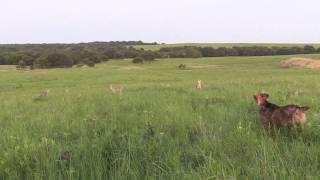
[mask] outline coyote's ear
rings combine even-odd
[[[304,111],[306,111],[310,109],[310,107],[308,106],[304,106],[300,108]]]
[[[259,93],[262,95],[267,96],[265,97],[269,98],[269,94],[263,91],[264,92]]]
[[[258,99],[256,95],[253,95],[254,100],[255,100],[257,103]]]

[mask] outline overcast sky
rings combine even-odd
[[[0,0],[0,43],[30,43],[79,42],[125,40],[141,40],[149,42],[153,41],[170,43],[189,42],[251,42],[306,43],[320,43],[320,0],[315,0]]]

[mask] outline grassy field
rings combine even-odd
[[[159,48],[168,47],[179,47],[188,46],[207,47],[211,47],[215,48],[224,47],[230,48],[235,46],[240,47],[262,46],[272,47],[273,46],[280,47],[284,47],[303,46],[307,44],[286,44],[278,43],[280,44],[264,43],[179,43],[177,44],[168,44],[150,45],[137,45],[133,47],[138,48],[142,48],[146,50],[151,50],[155,51],[161,49]],[[320,46],[320,44],[309,44],[307,45],[312,45],[317,48],[319,48]]]
[[[94,68],[53,69],[49,70],[19,71],[12,69],[0,72],[0,179],[28,179],[32,180],[43,179],[95,179],[252,179],[320,179],[320,69],[291,68],[285,69],[279,68],[279,61],[286,59],[290,56],[271,56],[269,57],[233,57],[190,59],[160,60],[150,64],[134,65],[129,61],[112,61],[98,65]],[[257,108],[253,101],[252,94],[262,90],[269,92],[271,101],[278,104],[290,104],[308,105],[312,108],[307,114],[309,122],[303,130],[284,130],[272,132],[265,131],[260,124]],[[120,83],[126,85],[122,94],[113,94],[109,89],[109,83]],[[206,85],[204,90],[195,90],[196,79],[202,79]],[[40,91],[50,89],[50,96],[42,98],[37,97]],[[187,64],[187,70],[177,70],[180,63]],[[304,57],[320,58],[320,55],[309,55]]]

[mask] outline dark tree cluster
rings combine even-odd
[[[68,44],[35,44],[13,45],[0,45],[0,65],[17,65],[17,69],[23,69],[27,67],[34,68],[64,68],[71,67],[74,65],[86,65],[92,68],[97,63],[111,59],[123,59],[141,57],[145,61],[150,61],[158,57],[156,52],[133,48],[132,45],[144,45],[157,44],[155,43],[144,43],[141,41],[113,41],[111,42],[94,42],[90,43]]]
[[[244,47],[233,47],[229,48],[223,47],[218,48],[208,47],[196,47],[192,46],[176,47],[165,47],[160,49],[159,52],[160,57],[165,58],[189,58],[208,57],[212,57],[235,56],[264,56],[281,55],[304,54],[320,53],[320,48],[317,49],[309,45],[302,47],[297,46],[295,47],[275,47],[277,46],[271,47],[260,46]]]
[[[199,47],[189,46],[185,46],[181,47],[165,47],[160,49],[158,53],[161,58],[198,58],[203,56],[203,55]]]
[[[134,48],[133,45],[153,45],[158,43],[145,43],[141,41],[112,41],[110,42],[96,42],[72,44],[24,44],[0,45],[0,65],[16,65],[18,69],[23,69],[27,67],[34,68],[64,68],[71,67],[75,65],[80,67],[84,65],[91,67],[95,66],[95,64],[112,59],[133,59],[132,63],[138,63],[151,62],[158,58],[189,58],[212,57],[235,56],[261,56],[280,55],[303,54],[320,53],[320,48],[317,49],[310,45],[291,47],[267,47],[263,46],[241,47],[233,47],[229,48],[223,47],[218,48],[208,47],[185,46],[179,47],[164,47],[157,51],[153,51]]]

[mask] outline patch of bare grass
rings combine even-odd
[[[283,60],[280,64],[280,67],[285,68],[287,68],[293,66],[298,66],[302,67],[315,69],[316,68],[320,68],[320,60],[313,59],[309,58],[295,57],[293,57],[288,59],[284,61]]]
[[[189,67],[196,69],[213,68],[220,67],[217,65],[210,65],[200,64],[196,64],[194,65],[190,65]]]
[[[125,66],[127,67],[122,67],[119,69],[124,70],[144,70],[144,68],[136,66]]]

